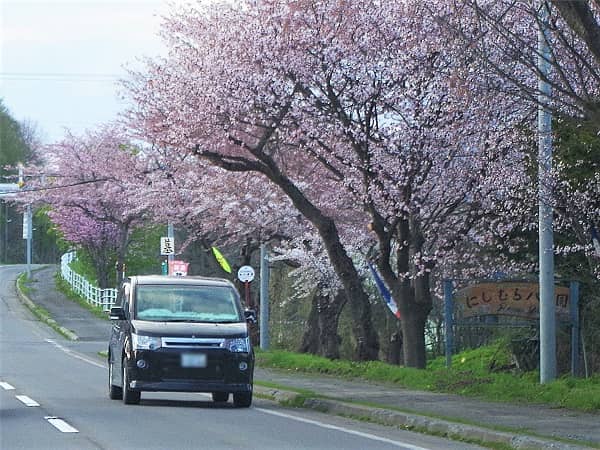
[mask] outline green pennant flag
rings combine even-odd
[[[231,268],[225,257],[223,255],[216,247],[211,247],[213,253],[217,261],[223,270],[228,273],[231,273]]]

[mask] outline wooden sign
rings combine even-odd
[[[522,317],[530,319],[539,318],[539,284],[522,282],[500,282],[498,283],[483,283],[470,286],[458,291],[454,297],[457,310],[457,317],[462,318],[485,315],[501,315]],[[555,296],[556,314],[569,316],[569,288],[554,286]]]

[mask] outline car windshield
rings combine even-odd
[[[242,321],[237,299],[234,289],[226,286],[186,286],[164,285],[138,285],[136,291],[136,318],[140,320],[153,321],[181,321],[222,323]]]

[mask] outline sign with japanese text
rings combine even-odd
[[[501,315],[522,317],[531,319],[539,318],[539,284],[522,282],[501,282],[497,283],[483,283],[470,286],[458,291],[455,296],[458,316],[462,318],[485,315]],[[556,311],[557,315],[569,315],[569,288],[554,286]]]
[[[161,255],[172,255],[175,253],[174,242],[174,238],[170,237],[161,237],[160,240],[161,251]]]

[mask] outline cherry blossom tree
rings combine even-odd
[[[544,104],[560,116],[576,118],[594,127],[597,133],[600,129],[600,8],[596,0],[542,0],[538,1],[518,0],[467,0],[454,10],[437,11],[438,19],[458,36],[465,44],[465,55],[475,58],[487,67],[489,76],[482,79],[488,87],[504,94],[516,96],[531,104],[539,102],[537,81],[541,78],[551,86],[552,99]],[[550,50],[550,56],[547,62],[551,68],[548,74],[540,72],[538,60],[541,56],[538,47],[538,29],[545,29],[544,35]],[[548,20],[542,23],[542,9],[547,12]]]
[[[557,250],[580,251],[589,259],[591,246],[590,226],[600,223],[600,215],[593,200],[597,195],[597,188],[592,177],[582,184],[580,176],[574,175],[573,164],[565,160],[573,157],[565,154],[564,143],[574,132],[579,134],[579,142],[589,142],[586,134],[600,134],[600,6],[598,2],[582,0],[573,1],[545,0],[541,1],[469,0],[460,8],[438,14],[438,19],[464,43],[465,54],[477,60],[488,69],[487,75],[478,80],[503,95],[508,95],[530,104],[540,104],[538,80],[542,79],[551,86],[551,98],[543,102],[554,114],[556,169],[552,178],[541,181],[553,186],[553,197],[545,200],[555,206],[557,230],[577,239],[570,244],[559,246]],[[550,67],[549,73],[542,73],[539,68],[538,29],[545,29],[544,37],[550,49],[550,58],[546,61]],[[589,150],[576,152],[578,165],[583,168],[597,165],[593,156],[594,145],[589,143]],[[545,9],[548,20],[542,23],[542,13]],[[584,185],[589,191],[583,191]]]
[[[338,275],[342,280],[349,303],[357,309],[355,334],[360,335],[360,345],[356,355],[360,359],[376,359],[378,355],[377,336],[371,325],[369,300],[361,286],[358,274],[342,243],[334,220],[302,189],[303,183],[287,171],[288,154],[300,153],[293,147],[278,143],[282,122],[289,113],[292,98],[287,81],[278,86],[271,83],[271,73],[257,73],[248,78],[248,49],[233,47],[245,41],[242,35],[235,37],[236,31],[249,32],[251,27],[237,14],[240,10],[228,11],[223,8],[212,11],[216,16],[212,20],[203,14],[175,16],[167,28],[167,34],[172,36],[173,58],[167,65],[151,64],[149,77],[141,73],[135,85],[130,86],[133,99],[139,106],[132,116],[137,128],[152,136],[155,144],[175,147],[195,154],[230,171],[253,171],[261,174],[281,189],[290,199],[294,205],[319,231]],[[192,51],[195,63],[202,66],[202,77],[190,70],[186,49]],[[226,86],[215,82],[226,74],[234,76]],[[264,97],[255,95],[256,89],[268,88]],[[184,107],[170,108],[184,99]],[[223,21],[233,20],[231,29]],[[188,38],[193,40],[192,47],[185,44]],[[220,47],[212,44],[219,39]],[[198,30],[203,36],[195,36]],[[192,34],[186,38],[185,31]],[[246,73],[237,70],[236,65]],[[168,103],[161,105],[161,99]]]
[[[203,241],[208,249],[213,243],[227,247],[243,245],[244,260],[241,264],[250,264],[250,254],[259,249],[260,243],[269,242],[275,253],[274,261],[282,261],[295,268],[291,273],[298,297],[311,297],[313,305],[306,326],[301,350],[333,358],[339,357],[338,320],[346,300],[337,277],[330,264],[318,235],[292,204],[288,197],[257,173],[229,172],[195,157],[180,158],[181,154],[165,148],[156,149],[145,153],[160,170],[152,171],[148,178],[154,192],[151,200],[154,204],[155,220],[169,221],[188,232],[188,241]],[[324,190],[328,197],[326,206],[340,221],[345,213],[344,223],[353,224],[343,227],[350,234],[356,234],[356,211],[348,206],[348,202],[340,203],[340,195],[331,196],[330,191]],[[309,191],[324,191],[319,176],[319,170],[310,170],[302,181]],[[288,161],[288,167],[298,162]]]
[[[472,66],[464,65],[458,50],[428,11],[426,2],[411,2],[268,0],[257,2],[241,2],[237,5],[200,6],[175,12],[165,24],[165,37],[171,53],[165,60],[149,61],[146,73],[135,73],[126,87],[135,106],[130,110],[129,122],[158,146],[167,146],[234,172],[256,172],[279,188],[317,231],[347,299],[355,321],[358,358],[377,358],[378,342],[370,323],[369,299],[361,283],[360,266],[365,264],[367,225],[371,226],[371,245],[377,246],[375,261],[401,310],[405,365],[425,367],[424,327],[432,305],[430,274],[438,262],[445,259],[466,235],[484,233],[486,225],[503,234],[511,227],[500,219],[498,203],[510,204],[514,189],[525,182],[517,126],[530,117],[516,103],[488,95],[488,91],[473,88],[459,75],[479,76]],[[343,232],[347,222],[337,206],[345,203],[354,214],[354,233]]]
[[[146,163],[123,129],[113,123],[78,136],[69,133],[64,140],[43,149],[40,158],[44,164],[37,168],[29,168],[29,172],[37,174],[37,183],[29,183],[29,190],[23,200],[51,206],[50,217],[67,240],[87,250],[96,268],[98,281],[101,288],[108,287],[109,274],[116,260],[118,268],[122,268],[132,229],[145,225],[148,216],[145,204],[139,200],[144,187],[143,181],[146,170]]]

